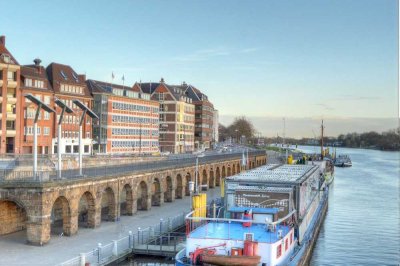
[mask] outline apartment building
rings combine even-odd
[[[94,102],[93,110],[99,117],[99,123],[95,124],[93,130],[94,146],[95,152],[111,154],[151,154],[159,152],[159,102],[150,99],[151,95],[142,91],[138,85],[132,87],[93,80],[88,80],[87,85],[93,96]]]
[[[203,94],[200,90],[191,85],[187,86],[185,93],[188,97],[192,99],[192,101],[195,106],[195,149],[199,149],[202,150],[211,148],[211,144],[215,141],[214,134],[214,107],[212,103],[208,99],[207,95]]]
[[[33,154],[33,134],[34,120],[37,108],[37,105],[32,103],[30,100],[24,97],[25,94],[32,94],[46,104],[52,107],[54,106],[54,102],[53,91],[47,77],[46,69],[40,65],[41,61],[40,59],[35,59],[33,65],[27,65],[21,66],[20,77],[21,82],[20,87],[22,100],[18,110],[20,119],[18,121],[21,130],[17,132],[20,144],[21,153],[28,154]],[[39,116],[37,131],[37,136],[38,154],[52,154],[52,143],[54,128],[54,114],[41,110]]]
[[[7,154],[21,153],[19,139],[16,133],[20,131],[20,126],[17,122],[19,118],[18,109],[21,104],[20,87],[20,65],[10,52],[6,49],[6,40],[5,36],[0,36],[0,119],[1,117],[0,126],[0,153],[2,154],[9,153]]]
[[[60,147],[62,154],[79,154],[79,125],[82,112],[72,101],[76,99],[80,101],[89,108],[92,109],[92,97],[86,84],[86,79],[85,75],[78,75],[71,66],[57,63],[51,63],[46,69],[47,75],[54,92],[54,96],[64,102],[68,106],[74,110],[74,114],[64,114],[62,125],[61,140],[60,144],[57,143],[57,133],[58,127],[55,126],[52,133],[52,153],[57,153],[58,147]],[[83,122],[82,131],[83,154],[92,154],[92,119],[86,115]],[[58,125],[59,116],[61,112],[61,108],[54,106],[58,116],[54,116],[54,125]]]
[[[194,106],[191,99],[185,94],[186,84],[180,85],[167,85],[163,79],[158,83],[137,83],[133,86],[141,89],[140,90],[151,95],[151,99],[158,101],[160,105],[159,112],[160,125],[159,128],[159,140],[161,152],[182,153],[194,152]]]

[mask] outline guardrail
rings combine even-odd
[[[195,157],[191,157],[187,158],[176,158],[157,161],[150,161],[138,162],[127,164],[108,166],[108,165],[96,167],[87,167],[82,169],[83,175],[79,175],[79,169],[75,169],[63,170],[61,180],[70,179],[80,179],[100,177],[109,177],[117,175],[130,173],[134,174],[158,170],[176,169],[195,165]],[[10,169],[5,169],[0,171],[0,183],[37,182],[42,183],[40,182],[61,181],[57,177],[57,170],[38,170],[35,176],[32,171],[17,171]],[[199,165],[209,163],[242,158],[242,152],[236,152],[238,153],[207,155],[209,156],[199,157]],[[249,152],[249,157],[260,155],[265,155],[265,151],[259,150],[261,151],[253,151]]]
[[[165,236],[162,235],[172,231],[173,231],[184,225],[185,221],[186,212],[173,217],[165,219],[161,219],[159,224],[142,229],[138,227],[136,235],[131,231],[126,235],[105,245],[99,243],[97,247],[86,253],[80,253],[80,255],[57,265],[58,266],[76,266],[85,265],[85,263],[89,263],[89,265],[94,266],[106,265],[123,258],[133,252],[136,246],[141,245],[147,245],[148,243],[157,239],[161,239],[161,244]]]

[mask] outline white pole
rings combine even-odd
[[[79,131],[79,175],[82,176],[82,124],[80,124]]]
[[[36,179],[37,175],[37,123],[35,120],[34,127],[34,135],[33,152],[34,161],[33,164],[33,169],[34,179]],[[40,108],[39,109],[40,111]]]
[[[198,179],[197,181],[198,177],[198,156],[196,156],[196,160],[195,175],[195,192],[197,195],[198,191]]]
[[[61,179],[61,170],[62,166],[61,155],[61,123],[59,123],[58,126],[58,133],[57,144],[58,160],[58,178]]]

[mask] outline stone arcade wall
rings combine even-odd
[[[161,205],[165,202],[188,196],[188,181],[194,181],[196,167],[192,166],[141,174],[108,177],[66,180],[38,183],[30,183],[26,182],[11,184],[0,184],[0,235],[27,229],[27,242],[36,245],[42,245],[48,243],[53,232],[55,224],[59,224],[61,232],[66,236],[75,235],[78,231],[78,225],[93,228],[100,226],[102,218],[109,221],[114,221],[121,215],[134,215],[139,209],[148,210],[155,205]],[[241,172],[240,159],[199,165],[199,184],[204,179],[204,183],[211,187],[219,186],[224,177]],[[250,166],[254,167],[266,164],[266,155],[250,157]]]

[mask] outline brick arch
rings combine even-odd
[[[232,174],[230,165],[228,165],[227,168],[227,177],[231,176]]]
[[[137,202],[137,209],[140,210],[148,210],[149,208],[148,200],[149,196],[149,187],[146,181],[142,180],[140,180],[137,185],[136,192],[137,190],[137,198],[136,196]]]
[[[176,185],[175,196],[178,200],[179,199],[183,198],[183,189],[184,189],[182,176],[179,172],[176,177]]]
[[[210,169],[209,174],[209,188],[214,188],[215,186],[215,178],[213,169]]]
[[[122,187],[122,189],[120,195],[120,201],[119,199],[120,205],[120,211],[121,215],[128,215],[130,216],[134,214],[132,213],[135,213],[137,208],[135,203],[134,198],[132,187],[132,185],[128,183],[125,183]]]
[[[117,209],[116,198],[116,194],[112,188],[112,187],[108,186],[101,192],[101,196],[100,200],[101,204],[100,206],[101,210],[101,220],[108,221],[115,221],[117,217]]]
[[[71,212],[70,203],[68,199],[66,197],[62,196],[58,196],[54,201],[52,205],[51,214],[51,227],[50,225],[51,234],[59,235],[63,234],[68,236],[71,235],[71,228],[72,224],[71,217]]]
[[[173,182],[171,176],[168,175],[165,179],[165,183],[164,200],[166,202],[172,202],[173,200]]]
[[[208,169],[204,168],[203,169],[200,173],[202,174],[199,177],[200,181],[201,180],[200,182],[202,186],[203,187],[199,190],[203,191],[207,190],[208,181],[207,170]]]
[[[79,200],[76,205],[78,208],[77,212],[78,216],[78,227],[84,227],[95,228],[97,224],[96,219],[96,201],[94,197],[94,193],[90,192],[91,191],[85,190],[81,195],[78,200]]]
[[[221,168],[217,167],[215,173],[216,177],[215,180],[215,184],[216,186],[220,186],[220,180],[221,176],[220,169]]]
[[[192,181],[192,176],[190,172],[187,172],[185,176],[185,184],[186,182],[185,189],[185,194],[186,196],[190,196],[190,193],[189,182]]]
[[[0,213],[7,213],[7,215],[0,215],[0,236],[3,235],[20,231],[25,230],[27,226],[28,216],[27,210],[24,203],[17,198],[12,197],[0,198]]]
[[[152,179],[151,188],[151,205],[154,206],[161,206],[161,199],[162,189],[161,182],[160,178],[156,177]]]

